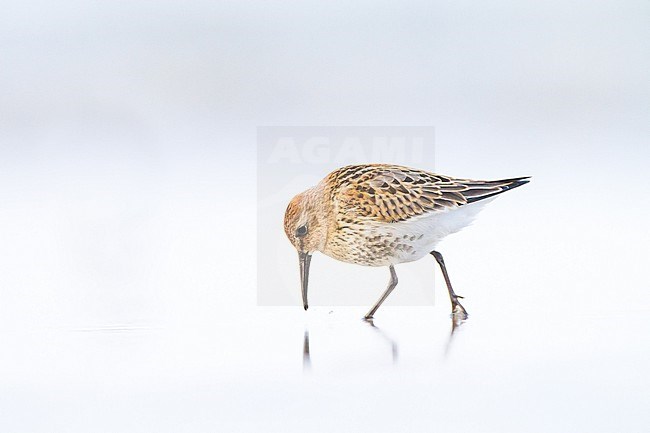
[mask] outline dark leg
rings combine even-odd
[[[452,306],[452,314],[459,314],[467,317],[467,312],[457,299],[464,297],[456,295],[452,287],[444,261],[443,257],[440,252],[434,251],[430,252],[434,257],[438,263],[440,267],[444,277],[448,290],[450,299]]]
[[[390,265],[389,270],[390,268],[391,278],[388,287],[381,297],[368,313],[363,317],[367,320],[373,318],[374,314],[380,306],[385,300],[389,295],[398,283],[398,279],[393,265]]]

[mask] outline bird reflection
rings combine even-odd
[[[392,361],[394,365],[397,363],[399,350],[396,341],[391,338],[382,330],[375,325],[372,319],[364,319],[363,321],[366,323],[390,345],[392,357]],[[310,340],[309,334],[309,330],[305,329],[303,337],[303,357],[302,361],[303,371],[306,372],[311,370]]]
[[[390,346],[393,365],[396,365],[399,357],[399,350],[397,342],[387,334],[380,328],[376,326],[373,319],[363,319],[364,324],[365,323],[375,332]],[[450,331],[444,351],[444,358],[447,358],[451,350],[452,343],[460,328],[467,321],[467,315],[451,314],[451,320]],[[311,370],[310,339],[309,330],[305,329],[303,337],[303,354],[302,361],[303,371],[307,372]]]
[[[460,327],[464,324],[467,319],[467,315],[451,314],[451,324],[449,336],[445,348],[444,355],[445,359],[449,354],[452,342]]]
[[[309,343],[309,331],[305,330],[304,334],[303,345],[303,371],[309,371],[311,368],[310,350]]]
[[[374,320],[371,318],[365,318],[362,320],[366,323],[375,331],[387,342],[388,342],[391,347],[392,359],[394,366],[397,362],[398,358],[398,346],[395,340],[389,337],[383,330],[379,328],[374,324]]]

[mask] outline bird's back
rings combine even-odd
[[[339,260],[370,266],[382,266],[416,260],[429,253],[443,237],[468,225],[488,200],[501,193],[527,183],[529,178],[519,178],[490,181],[459,179],[401,166],[380,164],[368,164],[343,167],[331,173],[323,180],[331,205],[331,213],[325,253]]]

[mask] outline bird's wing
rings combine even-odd
[[[458,179],[400,166],[376,164],[377,165],[361,165],[344,167],[330,174],[329,179],[334,185],[332,197],[341,211],[351,217],[356,216],[383,222],[393,222],[404,221],[422,215],[454,209],[460,206],[493,196],[528,182],[527,178],[508,179],[493,181],[481,181],[465,179]]]

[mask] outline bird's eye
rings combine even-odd
[[[296,236],[298,237],[302,237],[306,235],[307,233],[307,226],[305,225],[298,227],[296,231]]]

